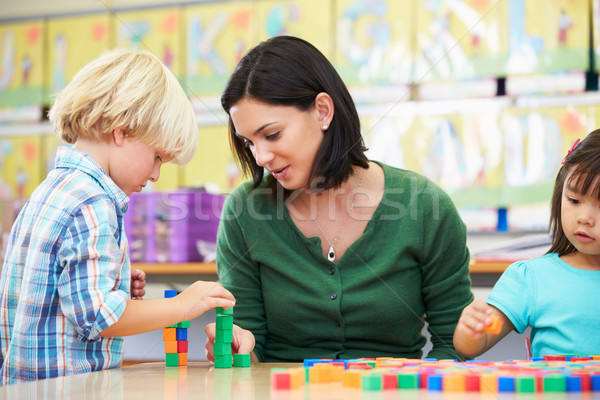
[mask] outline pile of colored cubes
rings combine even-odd
[[[166,366],[187,366],[188,342],[187,333],[190,326],[190,321],[183,321],[165,328],[163,330],[163,338],[165,345],[165,350],[166,356],[165,358]],[[165,298],[171,298],[177,295],[177,290],[165,290],[164,295]]]
[[[271,370],[271,387],[275,390],[293,390],[306,384],[327,383],[339,383],[345,386],[365,391],[422,389],[430,391],[459,392],[518,393],[580,392],[600,391],[600,356],[574,355],[556,355],[524,360],[512,360],[501,362],[448,360],[388,358],[343,360],[309,359],[304,361],[304,367],[283,369],[275,368]]]
[[[250,367],[251,363],[251,354],[232,354],[231,344],[233,340],[233,307],[225,309],[218,307],[215,309],[216,313],[216,327],[214,347],[214,368],[231,368],[232,366],[237,367]]]

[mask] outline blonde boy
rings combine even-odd
[[[49,114],[56,134],[73,147],[59,147],[56,159],[56,166],[34,192],[20,213],[12,229],[0,280],[0,371],[2,384],[95,371],[121,366],[124,336],[150,331],[193,318],[214,307],[232,307],[234,297],[217,283],[197,281],[175,298],[140,301],[130,299],[131,270],[123,222],[130,193],[141,191],[148,181],[158,180],[161,164],[171,161],[182,166],[190,160],[197,146],[197,128],[191,104],[172,73],[152,53],[130,50],[119,50],[108,53],[84,67],[58,96]]]

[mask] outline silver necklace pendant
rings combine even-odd
[[[335,260],[335,252],[332,244],[328,252],[327,257],[330,262],[334,262]]]

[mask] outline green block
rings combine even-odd
[[[214,366],[216,368],[231,368],[232,366],[232,356],[230,355],[223,355],[219,356],[215,355]]]
[[[523,376],[521,377],[517,377],[515,383],[515,391],[522,393],[536,393],[536,378],[529,376]]]
[[[215,338],[215,343],[232,343],[233,339],[233,335],[232,330],[216,329]]]
[[[398,374],[398,384],[399,389],[418,389],[419,385],[419,378],[417,374]]]
[[[190,328],[190,321],[183,321],[176,324],[177,329],[178,328],[186,328],[184,329]]]
[[[566,377],[562,375],[548,375],[543,378],[543,392],[566,392]]]
[[[250,367],[251,365],[251,355],[249,354],[234,354],[233,357],[233,366],[236,367]]]
[[[178,366],[179,364],[179,354],[177,353],[166,353],[166,366]]]
[[[226,309],[220,308],[222,307],[216,307],[215,310],[216,315],[233,315],[233,307],[230,307]]]
[[[231,352],[231,344],[229,343],[217,343],[216,341],[213,345],[214,353],[215,356],[229,355],[233,354]]]
[[[370,391],[382,390],[383,384],[381,375],[364,375],[361,380],[362,386],[362,390],[372,390]]]
[[[227,329],[231,330],[233,327],[233,316],[221,315],[217,315],[216,318],[216,329]]]

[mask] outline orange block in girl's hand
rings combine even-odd
[[[488,326],[484,327],[484,330],[493,334],[499,334],[501,331],[503,324],[501,318],[493,314],[492,319],[492,323]]]

